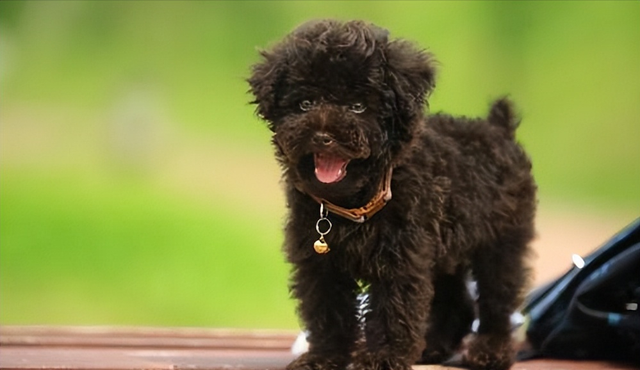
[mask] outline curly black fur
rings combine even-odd
[[[404,40],[389,40],[387,31],[359,21],[344,22],[325,20],[305,23],[272,48],[261,53],[263,60],[254,66],[249,81],[259,115],[267,121],[273,137],[276,156],[281,165],[289,210],[284,249],[292,268],[291,291],[299,301],[299,314],[309,334],[310,350],[290,364],[287,369],[343,369],[350,363],[354,370],[409,369],[414,362],[435,363],[443,361],[460,347],[462,338],[469,333],[476,312],[464,282],[470,271],[477,282],[479,330],[466,349],[466,363],[473,369],[508,369],[513,361],[509,316],[519,306],[529,271],[525,264],[530,242],[534,234],[535,191],[530,161],[513,136],[519,123],[511,103],[505,98],[493,103],[487,119],[455,118],[445,114],[423,115],[426,98],[435,86],[434,56]],[[364,206],[376,193],[385,174],[392,167],[392,200],[368,221],[360,224],[330,213],[333,229],[325,238],[332,250],[326,254],[315,254],[312,244],[319,238],[314,225],[319,217],[319,205],[310,194],[347,208]],[[318,153],[348,162],[344,176],[323,182],[315,175]],[[370,299],[363,334],[358,323],[356,300],[360,280],[368,283]]]

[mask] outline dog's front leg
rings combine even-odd
[[[366,345],[358,352],[354,361],[354,370],[408,370],[416,362],[425,346],[424,338],[429,307],[433,296],[433,289],[428,267],[424,266],[424,257],[409,250],[396,250],[407,246],[400,243],[394,246],[395,250],[384,253],[376,261],[378,271],[369,288],[370,302],[366,316],[366,324],[365,329]]]
[[[343,273],[331,268],[330,255],[315,255],[304,261],[296,264],[292,281],[292,292],[299,301],[298,311],[308,332],[309,352],[302,355],[287,366],[287,370],[326,370],[343,369],[347,366],[357,338],[358,327],[356,305],[356,293],[357,285],[352,278]]]

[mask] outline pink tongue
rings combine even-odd
[[[345,169],[347,161],[341,157],[327,154],[321,154],[317,153],[314,155],[315,169],[315,173],[318,180],[324,183],[333,183],[341,180],[346,173]]]

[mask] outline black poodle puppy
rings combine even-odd
[[[358,21],[321,20],[305,23],[269,50],[261,52],[262,60],[254,66],[249,81],[259,116],[267,121],[272,134],[276,157],[282,168],[289,215],[285,230],[285,253],[292,266],[291,291],[299,301],[299,314],[309,334],[310,350],[287,366],[289,370],[308,369],[407,370],[415,363],[440,363],[461,347],[475,317],[479,317],[480,326],[465,348],[465,364],[474,369],[509,369],[514,359],[509,318],[521,301],[530,270],[526,266],[529,243],[534,235],[535,187],[528,157],[513,136],[519,122],[508,99],[494,101],[487,118],[455,118],[444,114],[424,115],[426,99],[435,85],[434,56],[404,40],[390,40],[386,30]],[[358,318],[357,295],[366,284],[369,300],[362,326]],[[476,279],[479,297],[474,303],[465,284],[468,277]]]

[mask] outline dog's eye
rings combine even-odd
[[[300,110],[305,111],[305,112],[311,110],[311,109],[313,106],[313,102],[309,100],[304,100],[299,103]]]
[[[356,104],[352,104],[349,108],[350,111],[357,114],[363,113],[366,109],[366,107],[364,104],[360,103],[354,103]]]

